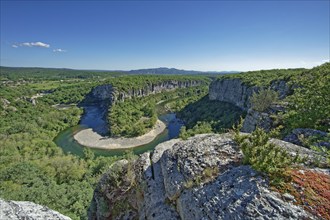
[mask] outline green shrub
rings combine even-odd
[[[243,163],[249,165],[256,170],[262,172],[266,174],[270,177],[271,184],[276,185],[281,184],[285,178],[285,171],[294,163],[298,162],[300,159],[297,153],[295,158],[290,156],[286,150],[273,144],[269,142],[270,137],[277,132],[273,132],[267,133],[261,128],[257,128],[255,131],[248,135],[243,135],[239,133],[239,129],[242,125],[242,119],[241,122],[234,130],[234,141],[239,144],[244,155],[243,159]]]
[[[250,99],[251,104],[253,109],[257,111],[262,112],[268,109],[271,105],[272,104],[278,101],[278,96],[277,92],[270,89],[262,89],[257,93],[253,93],[253,94]]]

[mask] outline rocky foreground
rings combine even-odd
[[[89,219],[214,219],[321,219],[326,217],[319,214],[306,211],[303,207],[296,205],[295,197],[287,193],[283,194],[271,190],[267,178],[241,162],[243,157],[242,152],[233,141],[230,134],[210,134],[206,135],[200,135],[190,138],[186,141],[181,141],[177,139],[162,143],[156,147],[153,153],[144,153],[136,160],[124,160],[114,164],[108,173],[104,175],[95,191],[94,196],[89,212]],[[310,163],[316,155],[310,150],[279,140],[273,140],[274,143],[286,149],[294,156],[297,152],[301,155],[307,157],[306,163]],[[326,181],[330,182],[328,173],[322,173]]]
[[[24,201],[5,201],[1,199],[0,200],[0,219],[3,220],[58,220],[70,220],[72,219],[59,213],[44,206],[39,205],[32,202]]]

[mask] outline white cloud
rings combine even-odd
[[[25,42],[23,43],[13,44],[12,47],[16,48],[20,46],[21,47],[38,47],[49,48],[50,46],[51,45],[41,42]]]
[[[68,51],[63,49],[57,48],[59,49],[54,49],[53,52],[66,52]]]

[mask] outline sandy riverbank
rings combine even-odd
[[[149,143],[153,140],[161,133],[166,129],[166,125],[162,121],[158,120],[152,130],[145,134],[137,137],[131,138],[110,138],[104,137],[95,132],[91,129],[85,129],[81,131],[74,135],[74,139],[81,145],[93,148],[106,149],[124,149],[131,148]]]

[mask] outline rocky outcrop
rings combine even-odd
[[[327,148],[330,149],[330,138],[328,133],[321,131],[313,129],[303,128],[299,128],[295,129],[282,140],[298,145],[303,146],[307,144],[318,146],[322,146]],[[308,142],[310,143],[305,143]]]
[[[268,132],[272,129],[276,127],[276,125],[272,117],[279,113],[280,112],[284,112],[284,108],[282,106],[278,105],[272,105],[264,112],[259,112],[251,108],[247,111],[247,114],[244,120],[242,129],[240,130],[243,132],[251,133],[252,132],[258,127]]]
[[[144,153],[133,163],[135,180],[133,185],[131,178],[123,177],[119,184],[112,176],[124,176],[129,172],[127,167],[128,162],[120,162],[122,167],[121,172],[117,173],[118,169],[111,170],[103,177],[95,191],[92,204],[89,211],[89,219],[132,219],[136,218],[143,219],[267,219],[313,219],[316,218],[302,208],[293,204],[293,196],[289,195],[283,196],[271,190],[267,180],[264,176],[253,170],[250,166],[242,165],[242,153],[238,147],[233,141],[230,134],[207,134],[195,136],[183,142],[177,139],[162,143],[156,147],[153,153]],[[277,140],[271,140],[276,144],[290,151],[293,156],[297,153],[311,157],[316,153],[292,144]],[[118,207],[127,207],[122,210]]]
[[[189,189],[178,199],[178,209],[182,219],[299,219],[306,218],[313,219],[303,209],[281,199],[279,194],[270,190],[269,189],[267,181],[264,179],[248,166],[238,166],[218,176],[214,182],[210,183],[207,187],[201,186],[194,189]]]
[[[39,205],[32,202],[22,201],[5,201],[1,199],[0,200],[0,219],[3,220],[37,220],[45,219],[60,220],[70,220],[72,219],[59,213],[44,206]]]
[[[214,81],[210,84],[209,91],[209,100],[217,100],[231,103],[239,107],[244,110],[251,108],[250,98],[254,92],[258,92],[262,87],[248,85],[242,82],[242,80],[238,78],[233,79],[219,79]],[[292,90],[283,79],[278,81],[273,81],[269,87],[271,89],[278,93],[280,99],[284,98],[288,95],[292,93]]]
[[[283,99],[287,96],[293,94],[293,87],[295,86],[289,86],[286,81],[282,80],[276,80],[272,82],[269,88],[275,91],[277,91],[279,99]]]
[[[241,130],[242,132],[246,132],[250,133],[254,131],[256,128],[257,127],[261,128],[268,132],[272,127],[272,121],[270,117],[270,114],[265,112],[259,112],[252,109],[249,109],[243,123],[243,126]]]

